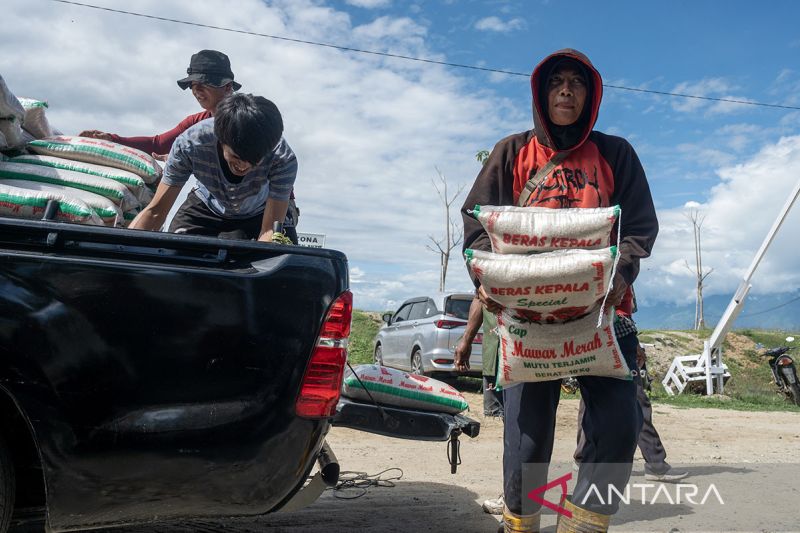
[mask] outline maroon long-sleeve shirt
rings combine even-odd
[[[144,136],[130,137],[122,137],[115,134],[111,134],[111,140],[120,144],[140,150],[148,154],[153,153],[160,154],[168,154],[174,142],[178,136],[190,127],[201,121],[213,117],[209,111],[205,110],[204,111],[188,116],[172,129],[159,135],[148,137]]]

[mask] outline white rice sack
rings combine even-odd
[[[28,154],[12,157],[12,162],[44,166],[84,173],[110,179],[125,185],[142,205],[146,205],[152,200],[153,194],[141,177],[131,172],[116,168],[66,159],[58,157]]]
[[[141,204],[125,185],[107,178],[70,170],[66,170],[47,166],[35,165],[12,161],[0,162],[0,179],[19,179],[72,187],[95,193],[109,199],[119,206],[123,212],[137,207]]]
[[[97,139],[64,135],[50,137],[30,142],[27,146],[29,150],[42,155],[48,155],[127,170],[142,177],[146,183],[154,183],[160,179],[162,171],[160,167],[152,156],[139,150],[116,143]]]
[[[597,315],[592,313],[583,318],[569,322],[556,324],[532,324],[514,310],[505,310],[498,314],[497,327],[500,344],[497,383],[502,387],[521,382],[547,381],[572,376],[602,376],[631,380],[632,376],[615,337],[613,325],[614,311],[611,307],[603,314],[601,325],[597,328]]]
[[[94,193],[75,188],[17,179],[0,179],[0,185],[14,187],[40,193],[50,199],[61,201],[77,200],[88,206],[100,220],[102,225],[113,226],[122,221],[122,212],[111,200]]]
[[[576,208],[556,209],[537,207],[492,206],[475,206],[471,214],[480,221],[490,238],[494,252],[505,254],[521,254],[533,252],[544,252],[567,248],[597,249],[610,247],[611,241],[611,230],[620,213],[619,206],[599,208]]]
[[[14,117],[8,117],[4,118],[0,118],[0,135],[2,135],[2,143],[0,143],[0,148],[15,148],[23,146],[25,142],[24,133],[21,127],[19,120]]]
[[[25,111],[20,102],[7,86],[1,74],[0,76],[0,118],[14,118],[17,123],[21,123],[25,113]]]
[[[45,113],[48,106],[47,102],[41,100],[30,98],[20,97],[18,99],[25,112],[22,122],[23,129],[30,133],[36,139],[40,139],[54,135],[53,132]]]
[[[102,225],[103,223],[92,208],[79,199],[64,193],[63,187],[60,191],[41,191],[16,186],[21,182],[14,181],[9,184],[0,181],[0,216],[6,216],[37,219],[43,218],[49,199],[59,202],[59,209],[54,220],[65,222],[71,222],[95,225]]]
[[[364,388],[368,390],[376,402],[386,405],[456,414],[468,408],[468,404],[459,391],[447,384],[428,377],[410,374],[394,369],[376,365],[359,365],[354,368],[355,374],[348,369],[343,382],[342,394],[350,398],[369,402],[370,398]],[[356,377],[360,378],[361,384]]]
[[[553,320],[560,321],[584,314],[605,296],[612,278],[612,274],[617,248],[610,247],[599,250],[561,250],[539,254],[523,255],[506,255],[469,249],[465,251],[468,266],[481,283],[488,296],[505,307],[532,310],[542,314],[542,321]]]

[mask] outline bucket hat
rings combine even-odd
[[[221,87],[231,82],[234,90],[239,90],[242,85],[234,81],[234,75],[231,69],[228,56],[221,52],[213,50],[201,50],[200,52],[193,54],[190,61],[190,65],[187,71],[188,76],[177,81],[178,86],[184,90],[190,87],[193,81],[217,87]]]

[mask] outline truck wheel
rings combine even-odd
[[[14,507],[15,495],[15,479],[14,468],[8,448],[1,436],[0,438],[0,532],[6,532],[9,526]]]
[[[374,364],[381,366],[384,366],[382,354],[382,349],[380,344],[377,344],[375,348],[374,355]]]
[[[418,375],[425,375],[422,359],[421,351],[417,347],[412,354],[411,359],[411,373]]]
[[[800,406],[800,384],[796,383],[790,385],[790,391],[792,399],[795,405]]]

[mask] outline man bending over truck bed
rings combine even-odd
[[[273,102],[259,96],[235,93],[227,96],[218,104],[214,117],[197,123],[176,139],[170,151],[162,179],[151,202],[130,224],[131,229],[158,230],[162,226],[180,191],[193,173],[199,186],[189,194],[169,226],[170,232],[212,236],[227,234],[242,238],[272,242],[274,222],[284,220],[297,172],[297,162],[293,152],[282,136],[283,124],[280,112]]]

